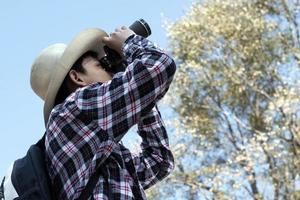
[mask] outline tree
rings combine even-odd
[[[300,12],[300,1],[278,0],[204,0],[194,3],[183,18],[167,26],[169,35],[171,50],[178,64],[178,70],[169,94],[167,103],[171,106],[178,117],[172,121],[172,125],[177,124],[174,133],[177,139],[173,141],[176,158],[176,170],[163,184],[147,193],[154,199],[159,197],[164,198],[175,194],[179,190],[184,199],[300,199],[300,91],[299,87],[300,79],[300,28],[299,24]]]

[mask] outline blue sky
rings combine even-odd
[[[151,40],[157,43],[163,48],[167,48],[167,44],[166,32],[162,26],[163,22],[162,14],[167,18],[173,21],[181,17],[191,4],[192,0],[154,1],[120,1],[76,1],[64,0],[40,1],[36,0],[20,1],[13,0],[5,1],[1,0],[0,5],[0,55],[1,61],[0,89],[1,93],[0,104],[1,115],[0,116],[0,180],[5,173],[10,164],[16,159],[24,156],[29,146],[37,141],[44,134],[43,113],[43,102],[32,90],[29,83],[30,69],[33,61],[42,49],[54,43],[60,42],[67,43],[80,31],[86,28],[94,27],[98,27],[110,32],[122,25],[129,25],[137,19],[143,18],[150,24],[152,31]]]

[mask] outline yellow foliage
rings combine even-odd
[[[195,3],[183,18],[173,23],[168,24],[167,28],[172,52],[178,64],[178,70],[167,97],[167,103],[175,110],[179,117],[172,127],[176,128],[176,138],[185,137],[192,138],[186,142],[179,141],[174,148],[178,168],[169,180],[168,184],[182,185],[188,187],[191,194],[207,190],[217,199],[236,199],[234,195],[251,189],[253,199],[263,199],[265,195],[258,188],[257,181],[262,180],[271,186],[274,196],[283,197],[282,191],[293,191],[291,198],[296,198],[298,194],[293,185],[299,173],[300,159],[300,98],[299,81],[292,77],[299,77],[300,44],[294,46],[293,33],[288,27],[296,25],[289,20],[287,12],[281,14],[284,1],[277,2],[270,0],[203,0]],[[189,156],[197,157],[204,163],[200,169],[194,169],[190,166],[185,166],[184,160]],[[289,72],[289,81],[284,81],[283,76],[287,65],[294,70]],[[287,19],[286,27],[280,24],[280,20],[274,20],[279,14]],[[213,150],[224,153],[218,159],[208,154]],[[230,192],[221,189],[230,188]],[[199,181],[199,177],[206,180]],[[229,179],[234,181],[230,183]]]

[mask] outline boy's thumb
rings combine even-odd
[[[103,44],[104,43],[107,43],[109,41],[109,37],[104,36],[102,39]]]

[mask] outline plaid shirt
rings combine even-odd
[[[156,47],[148,40],[139,36],[134,36],[126,40],[123,46],[123,51],[128,65],[125,71],[115,74],[112,80],[104,83],[95,83],[78,89],[73,93],[62,103],[53,108],[47,125],[46,136],[46,142],[47,165],[54,190],[59,199],[77,199],[85,187],[89,179],[101,163],[101,174],[93,193],[94,199],[146,199],[144,190],[151,186],[169,174],[173,168],[174,164],[173,156],[169,148],[167,133],[159,113],[155,105],[166,93],[173,78],[176,68],[174,61],[165,53]],[[119,142],[131,127],[138,123],[138,133],[142,138],[142,152],[138,155],[134,155]]]

